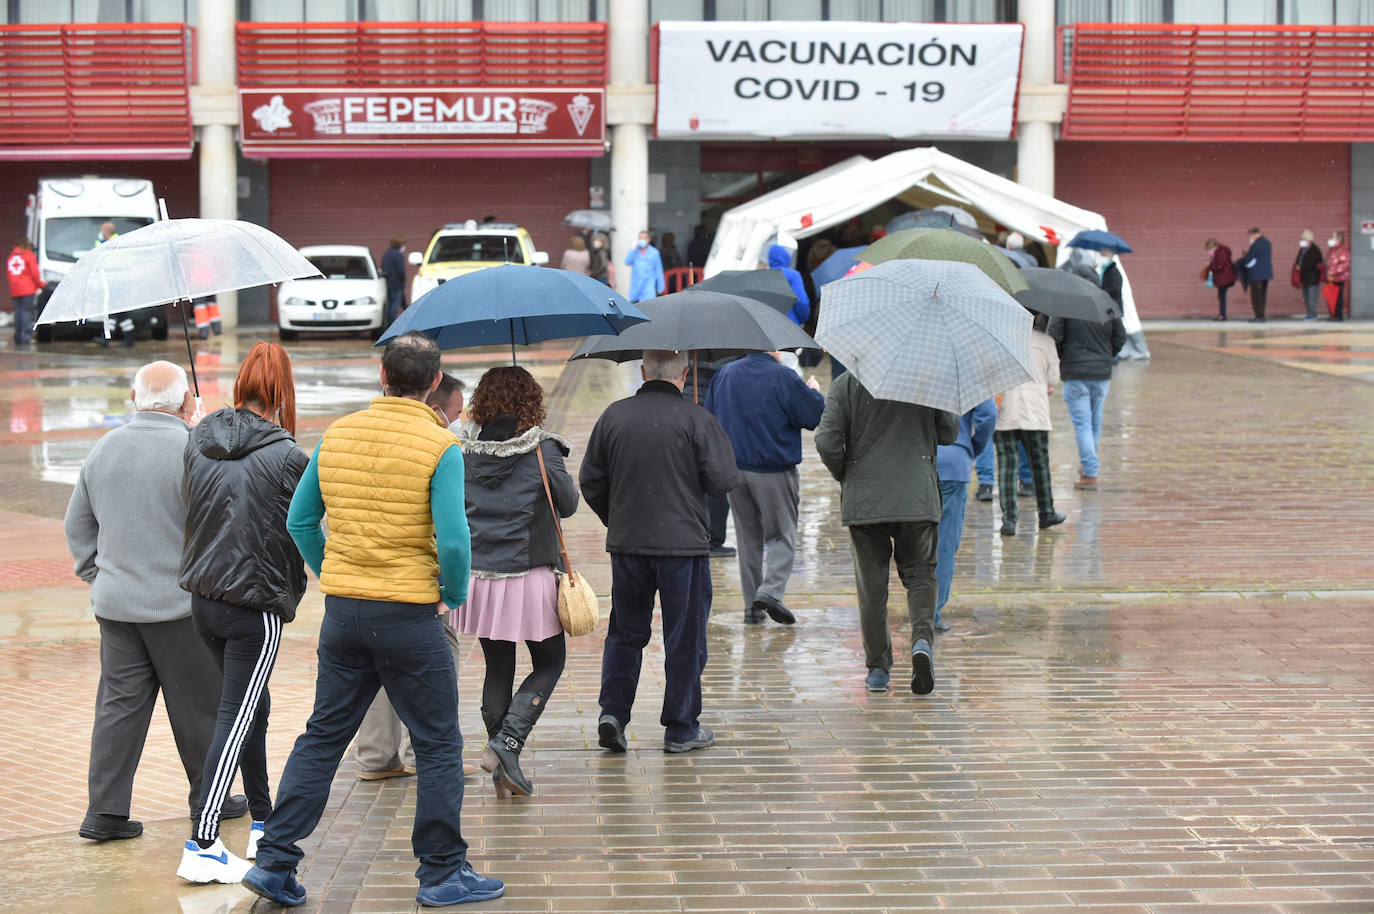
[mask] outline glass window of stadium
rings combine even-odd
[[[196,25],[198,0],[9,0],[0,4],[0,23],[32,24],[57,23],[181,22]]]

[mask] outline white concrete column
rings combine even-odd
[[[1018,126],[1018,156],[1017,179],[1023,186],[1052,195],[1055,188],[1054,124],[1063,114],[1048,120],[1044,105],[1028,104],[1028,96],[1040,98],[1053,90],[1055,63],[1055,10],[1053,0],[1020,0],[1018,7],[1019,18],[1025,29],[1021,73],[1022,101]]]
[[[236,45],[235,41],[236,7],[234,0],[199,0],[196,55],[198,64],[198,90],[201,95],[222,95],[234,92],[236,79]],[[227,123],[207,123],[199,125],[199,158],[200,216],[204,218],[237,219],[237,151],[234,122]],[[225,329],[237,326],[237,295],[232,292],[217,295]]]
[[[636,236],[648,223],[648,124],[652,123],[652,92],[647,90],[648,5],[640,0],[611,0],[607,16],[610,48],[610,81],[608,107],[611,146],[610,191],[611,214],[615,225],[611,243],[617,269],[617,288],[624,293],[629,289],[630,272],[622,263]]]

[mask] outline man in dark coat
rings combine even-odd
[[[1096,490],[1098,481],[1098,446],[1100,442],[1103,410],[1111,379],[1114,358],[1125,344],[1127,336],[1121,318],[1099,323],[1087,320],[1052,318],[1046,331],[1058,348],[1064,397],[1073,424],[1080,457],[1081,474],[1075,485],[1076,489]],[[1115,264],[1108,262],[1102,278],[1103,289],[1120,303],[1121,277]]]
[[[655,592],[662,606],[666,684],[660,721],[665,728],[663,751],[676,754],[713,745],[713,730],[700,725],[701,677],[707,658],[706,627],[712,596],[706,495],[722,496],[737,485],[738,474],[730,441],[712,414],[681,397],[687,374],[687,353],[647,350],[641,371],[645,382],[636,394],[608,406],[591,431],[579,476],[583,498],[608,528],[606,547],[612,566],[612,605],[604,648],[598,729],[600,746],[615,752],[626,752],[625,732],[637,690],[643,650],[650,640]]]
[[[933,641],[936,604],[937,528],[942,512],[936,462],[936,445],[955,443],[959,432],[959,419],[954,414],[924,406],[875,398],[848,372],[832,383],[815,439],[816,448],[829,473],[841,483],[842,521],[851,534],[862,639],[869,671],[866,685],[873,692],[887,689],[893,658],[887,611],[889,564],[895,558],[900,579],[907,592],[908,616],[912,634],[912,692],[926,695],[934,689]]]
[[[382,257],[381,271],[386,282],[387,298],[385,316],[385,325],[389,326],[399,315],[405,306],[405,290],[407,270],[405,258],[405,247],[407,240],[404,236],[398,235],[391,239],[389,248]]]
[[[1267,302],[1267,289],[1269,282],[1273,277],[1272,248],[1268,239],[1264,237],[1260,228],[1254,226],[1248,231],[1249,247],[1235,262],[1241,266],[1242,281],[1247,284],[1255,317],[1250,322],[1266,322],[1265,314]]]

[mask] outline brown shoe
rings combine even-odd
[[[1080,476],[1075,483],[1075,489],[1086,490],[1096,490],[1098,486],[1098,480],[1096,476],[1090,477],[1084,476]]]
[[[359,771],[357,776],[359,780],[368,781],[374,781],[394,778],[413,777],[416,773],[416,768],[402,764],[386,769],[371,771]]]

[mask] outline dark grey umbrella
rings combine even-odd
[[[1015,293],[1013,297],[1028,309],[1052,316],[1085,320],[1101,323],[1121,316],[1120,309],[1112,298],[1100,287],[1091,281],[1066,270],[1033,267],[1022,269],[1022,274],[1030,288],[1025,291]]]
[[[571,358],[601,358],[619,362],[640,358],[644,350],[693,351],[700,359],[708,361],[747,353],[801,348],[820,349],[819,345],[797,325],[774,309],[748,298],[720,292],[699,291],[699,284],[684,291],[639,302],[638,307],[651,318],[649,322],[626,328],[618,336],[588,336]]]
[[[724,271],[694,284],[692,288],[701,291],[711,291],[738,295],[765,304],[786,315],[796,303],[797,297],[790,284],[779,270],[770,269]]]

